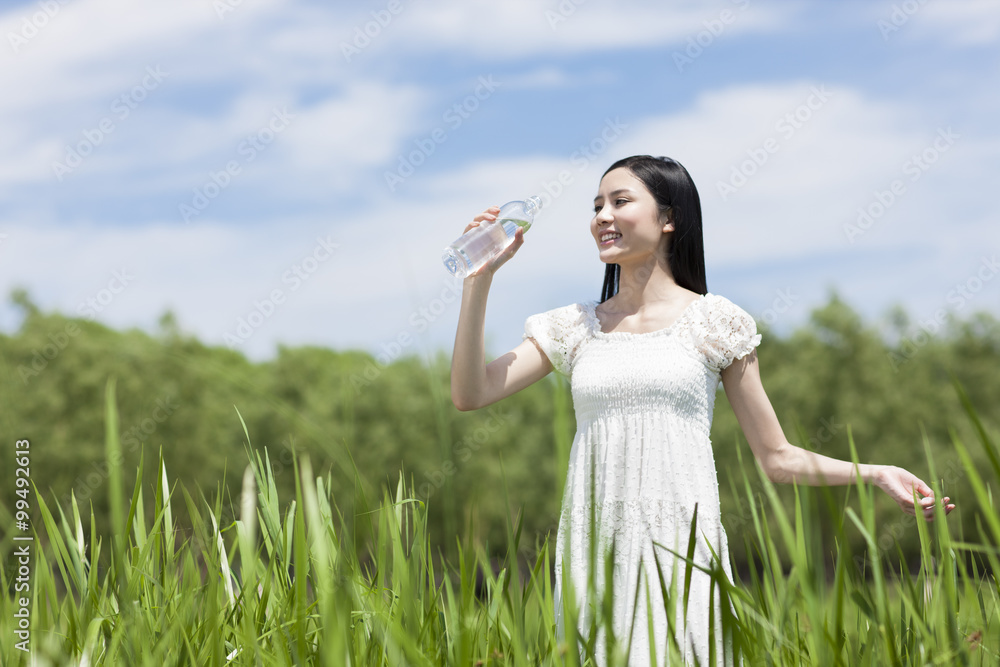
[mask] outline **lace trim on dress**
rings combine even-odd
[[[547,357],[555,370],[566,376],[571,374],[573,363],[581,345],[586,340],[587,328],[585,324],[585,309],[578,303],[531,316],[526,320],[523,339],[532,338]]]
[[[589,339],[624,340],[673,334],[686,335],[693,350],[697,351],[711,370],[720,372],[735,360],[742,358],[754,350],[761,342],[761,335],[757,333],[755,321],[748,313],[724,297],[709,293],[691,302],[670,326],[651,332],[603,332],[595,310],[599,302],[594,301],[566,306],[531,316],[526,321],[523,339],[532,338],[547,357],[555,370],[567,376],[571,375],[573,364],[584,343]]]
[[[680,314],[669,326],[650,332],[632,332],[620,331],[604,332],[596,312],[597,301],[584,303],[585,323],[589,332],[596,337],[604,339],[626,339],[636,337],[662,335],[668,334],[682,326],[684,322],[695,308],[707,298],[703,296],[689,303]]]
[[[748,313],[722,296],[709,294],[702,303],[702,307],[690,318],[687,331],[694,346],[704,357],[709,368],[716,372],[720,372],[731,364],[734,360],[742,358],[753,351],[761,343],[761,335],[757,333],[755,321]]]

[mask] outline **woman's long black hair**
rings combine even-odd
[[[699,194],[687,170],[673,158],[642,155],[625,158],[614,163],[606,171],[604,175],[617,168],[626,168],[645,185],[655,199],[661,214],[665,215],[669,209],[674,227],[668,246],[667,257],[669,267],[676,283],[682,287],[703,295],[707,293],[701,208]],[[607,264],[601,299],[602,303],[618,292],[620,271],[619,264]]]

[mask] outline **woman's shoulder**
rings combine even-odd
[[[564,305],[528,317],[528,323],[536,323],[563,329],[576,329],[585,330],[591,323],[594,317],[594,309],[597,304],[596,300],[591,302],[581,302]]]
[[[593,310],[597,303],[596,301],[593,302],[582,302],[567,304],[537,314],[539,315],[566,316],[572,316],[585,314]]]
[[[699,300],[698,309],[703,315],[710,318],[727,317],[744,317],[754,319],[745,310],[726,297],[721,295],[708,292]]]
[[[526,321],[524,337],[533,339],[558,372],[570,376],[577,354],[589,337],[595,320],[593,308],[596,302],[583,302],[562,306],[530,316]]]
[[[702,297],[705,304],[717,309],[722,308],[734,307],[736,304],[724,295],[708,292]]]
[[[761,337],[756,328],[756,322],[749,313],[724,296],[708,293],[700,300],[697,312],[688,330],[695,341],[695,347],[703,353],[712,369],[720,370],[729,365],[733,360],[743,357],[760,344]]]

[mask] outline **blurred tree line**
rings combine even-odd
[[[0,335],[0,433],[12,457],[14,439],[31,439],[31,478],[46,497],[68,510],[71,491],[87,516],[91,503],[100,532],[108,531],[107,468],[104,455],[104,390],[109,376],[116,377],[126,492],[129,496],[144,452],[143,484],[152,493],[157,453],[162,448],[169,477],[214,503],[220,494],[230,519],[236,517],[248,445],[236,410],[246,422],[252,449],[267,450],[285,499],[293,493],[292,450],[309,455],[316,474],[331,474],[336,502],[347,518],[372,503],[403,474],[429,509],[431,524],[444,553],[454,548],[456,535],[470,532],[489,549],[503,552],[508,518],[521,512],[523,523],[522,549],[529,555],[556,529],[567,451],[575,428],[565,380],[553,376],[491,407],[468,413],[457,412],[449,400],[449,355],[433,359],[403,358],[385,366],[366,352],[282,346],[273,360],[256,364],[229,348],[208,346],[180,332],[171,314],[162,316],[159,332],[115,331],[93,321],[40,312],[23,290],[11,296],[24,312],[23,324],[12,336]],[[1000,321],[985,312],[946,321],[930,334],[897,310],[888,333],[866,323],[835,295],[788,337],[777,337],[763,324],[759,355],[764,385],[790,441],[838,458],[849,458],[848,430],[853,436],[861,462],[902,465],[930,482],[923,441],[927,439],[945,490],[960,507],[948,520],[961,523],[967,540],[977,539],[975,512],[961,511],[966,480],[950,442],[950,431],[965,439],[974,455],[984,460],[952,385],[952,375],[962,383],[991,433],[1000,422]],[[729,546],[739,562],[744,560],[741,532],[752,527],[749,514],[733,498],[733,488],[744,495],[738,451],[757,491],[753,459],[720,387],[712,433]],[[896,553],[891,538],[899,538],[909,558],[918,558],[916,527],[881,493],[879,541],[889,557]],[[12,507],[15,479],[9,473],[0,477],[0,506]],[[833,491],[842,499],[849,491],[842,487]],[[812,523],[821,531],[822,515]]]

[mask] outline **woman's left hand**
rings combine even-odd
[[[879,466],[874,482],[882,489],[908,514],[914,515],[919,507],[927,520],[933,520],[935,500],[933,494],[933,490],[923,481],[905,469],[894,466]],[[949,503],[950,497],[944,497],[941,501],[946,514],[955,508],[954,504]],[[914,488],[918,495],[917,505],[914,504],[913,493]]]

